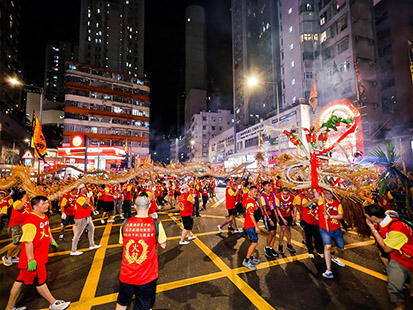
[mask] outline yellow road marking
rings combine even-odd
[[[258,309],[275,309],[264,299],[250,286],[242,279],[229,267],[209,248],[198,238],[193,240],[193,241],[212,261],[228,278]],[[181,223],[176,222],[182,230],[183,228]]]
[[[369,275],[377,278],[384,281],[387,281],[387,276],[372,270],[359,265],[344,259],[343,260],[340,256],[340,259],[343,263],[352,268],[362,272]]]
[[[354,248],[362,246],[370,245],[375,243],[375,240],[366,240],[368,241],[364,241],[353,243],[346,245],[345,246],[344,250]]]
[[[227,217],[223,216],[218,216],[212,215],[202,214],[201,218],[213,218],[224,219]]]
[[[225,197],[221,199],[215,203],[209,208],[211,208],[215,209],[216,208],[222,203],[225,201]]]
[[[82,304],[82,309],[86,309],[83,303],[95,297],[96,292],[99,280],[103,265],[104,259],[106,254],[106,250],[112,227],[111,223],[105,226],[105,230],[101,239],[100,243],[102,246],[101,248],[97,249],[88,275],[81,294],[80,298],[79,303]]]

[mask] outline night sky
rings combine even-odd
[[[207,25],[207,58],[208,90],[219,88],[224,97],[232,97],[231,44],[231,25],[230,0],[199,0],[171,1],[165,0],[159,1],[151,0],[146,2],[145,39],[145,72],[151,83],[151,153],[156,152],[155,160],[164,161],[169,157],[169,143],[165,140],[174,135],[180,126],[177,122],[177,101],[178,97],[184,89],[185,55],[185,7],[191,4],[199,4],[205,8]],[[78,42],[79,28],[80,0],[68,0],[64,1],[48,0],[41,1],[23,0],[20,30],[20,38],[19,59],[23,63],[24,73],[24,79],[26,83],[42,86],[44,77],[45,45],[61,41]]]

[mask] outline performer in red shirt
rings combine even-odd
[[[260,232],[257,221],[258,222],[260,215],[260,210],[256,201],[258,191],[256,186],[251,186],[249,190],[249,195],[246,201],[246,209],[244,227],[245,231],[249,238],[252,244],[248,248],[246,257],[243,261],[242,265],[246,267],[251,270],[257,270],[256,265],[260,263],[259,259],[254,258],[253,254],[257,245],[258,241],[258,235]]]
[[[301,214],[301,219],[300,224],[304,230],[305,236],[305,243],[307,247],[309,253],[309,257],[313,259],[314,257],[314,251],[313,240],[314,238],[315,247],[317,252],[319,256],[323,257],[323,244],[320,233],[318,227],[319,218],[318,217],[318,212],[317,203],[318,201],[313,192],[305,188],[300,194],[295,197],[293,204]]]
[[[126,182],[126,183],[122,185],[122,192],[124,197],[123,202],[123,207],[124,217],[126,218],[130,218],[131,216],[131,208],[133,196],[133,186],[130,182]]]
[[[37,290],[41,296],[47,300],[50,304],[49,308],[54,310],[61,309],[65,309],[69,307],[70,303],[62,300],[56,300],[51,293],[46,283],[47,277],[46,264],[48,260],[49,245],[59,248],[50,231],[49,220],[46,213],[49,209],[49,203],[47,198],[43,196],[37,196],[30,201],[33,207],[32,212],[26,217],[22,227],[23,233],[21,240],[23,244],[22,252],[20,258],[19,265],[20,273],[15,281],[11,290],[6,310],[12,310],[24,285],[35,285]]]
[[[61,215],[62,221],[60,233],[59,238],[59,240],[64,241],[64,231],[65,227],[71,224],[72,225],[73,233],[74,236],[75,232],[75,224],[74,220],[75,210],[74,203],[76,199],[77,189],[75,188],[63,195],[63,196],[60,201],[59,204],[61,211]]]
[[[262,212],[264,216],[264,223],[266,228],[269,233],[267,239],[265,249],[266,254],[265,254],[267,258],[272,259],[279,256],[273,248],[276,238],[277,223],[278,219],[278,214],[275,209],[276,209],[276,201],[275,194],[271,190],[271,185],[269,181],[265,181],[261,184],[264,190],[261,194],[260,201],[260,205]]]
[[[105,224],[105,219],[104,221],[106,214],[108,217],[107,223],[113,222],[116,222],[114,221],[114,217],[115,216],[111,217],[111,212],[113,216],[113,212],[114,214],[115,200],[116,195],[115,191],[114,186],[110,185],[103,185],[105,191],[104,200],[104,211],[102,215],[101,222],[103,224]]]
[[[75,256],[82,255],[84,252],[77,251],[77,247],[79,239],[86,227],[88,228],[89,249],[92,250],[100,248],[102,246],[94,244],[94,233],[95,227],[92,220],[91,215],[92,208],[90,200],[87,194],[87,189],[84,184],[80,184],[78,188],[78,194],[74,204],[76,210],[74,220],[75,218],[75,234],[72,241],[72,250],[70,255]]]
[[[228,212],[229,217],[220,225],[218,225],[218,229],[222,234],[223,232],[222,228],[226,225],[231,223],[233,228],[235,228],[235,233],[240,233],[244,232],[242,230],[238,230],[236,220],[235,218],[236,214],[235,201],[236,203],[236,197],[241,190],[241,185],[237,186],[234,182],[227,178],[226,182],[227,186],[226,191],[226,208]]]
[[[159,271],[158,257],[156,250],[158,244],[165,249],[167,238],[161,222],[148,216],[149,198],[144,196],[138,196],[135,202],[135,207],[138,215],[125,220],[120,231],[120,243],[123,244],[122,263],[119,280],[120,284],[116,308],[118,310],[128,308],[135,294],[135,309],[148,309],[152,308],[155,302],[156,288]]]
[[[286,235],[287,239],[287,248],[291,253],[295,253],[297,251],[292,247],[291,240],[291,226],[293,226],[293,219],[292,208],[295,212],[295,207],[293,207],[294,196],[293,196],[288,188],[283,188],[281,193],[277,194],[275,200],[276,200],[277,210],[279,217],[279,224],[281,229],[280,232],[279,242],[279,246],[278,250],[279,254],[284,255],[283,247],[283,243],[284,235]]]
[[[189,187],[187,184],[183,184],[181,188],[181,195],[179,196],[178,201],[182,223],[184,228],[182,232],[180,241],[178,245],[187,245],[192,240],[197,237],[192,235],[193,221],[193,205],[195,201],[193,197],[189,192]],[[188,236],[188,241],[185,241],[185,236]]]
[[[319,198],[318,205],[319,222],[320,232],[324,246],[324,257],[326,264],[326,271],[322,274],[324,278],[333,279],[334,277],[331,268],[331,261],[332,261],[341,267],[345,267],[345,264],[339,259],[339,255],[344,251],[344,240],[341,228],[340,220],[343,219],[343,209],[341,203],[336,199],[330,191],[324,191],[324,195],[325,199],[322,197]],[[331,253],[332,241],[333,240],[335,241],[337,250],[334,257]]]
[[[18,255],[20,251],[20,239],[22,235],[22,226],[24,222],[27,217],[31,212],[31,208],[28,200],[27,193],[21,188],[13,194],[13,198],[14,202],[13,204],[11,216],[9,222],[9,226],[8,231],[12,238],[12,243],[5,256],[1,257],[5,266],[10,266],[14,263],[18,263],[19,261]]]

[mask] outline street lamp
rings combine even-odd
[[[273,81],[272,82],[268,81],[261,81],[256,78],[257,77],[252,76],[247,79],[247,84],[250,88],[254,88],[260,84],[271,84],[273,87],[273,97],[275,98],[276,102],[277,111],[278,127],[280,130],[280,110],[278,94],[278,86],[277,82]],[[278,129],[278,156],[280,155],[281,147],[280,142],[281,144],[280,138],[281,140],[281,133]]]
[[[39,114],[39,118],[40,124],[42,121],[42,117],[43,103],[44,91],[43,87],[34,86],[32,85],[26,84],[19,80],[15,77],[9,77],[7,80],[8,83],[13,87],[18,87],[20,86],[32,88],[39,90],[40,90],[40,101]]]

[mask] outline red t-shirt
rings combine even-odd
[[[194,200],[192,196],[188,193],[183,193],[179,196],[178,200],[180,212],[181,217],[194,215],[193,214],[193,206]]]
[[[173,197],[174,195],[173,185],[169,185],[168,190],[168,196]]]
[[[325,206],[327,214],[331,216],[335,216],[338,215],[343,214],[343,211],[341,203],[337,200],[333,199],[330,203],[326,201]],[[319,223],[319,227],[324,229],[327,230],[325,216],[324,218],[324,213],[323,198],[320,198],[318,205]],[[340,220],[336,219],[329,219],[328,221],[328,225],[329,231],[338,230],[336,229],[341,229],[341,227]]]
[[[23,225],[24,222],[28,216],[31,212],[31,208],[29,203],[27,202],[25,203],[23,208],[19,210],[16,209],[16,206],[20,204],[23,201],[19,200],[16,200],[13,204],[12,212],[11,215],[9,223],[9,227],[11,227],[19,225]]]
[[[86,218],[91,216],[91,206],[88,199],[86,195],[79,195],[76,199],[74,203],[75,208],[76,212],[75,215],[75,219],[81,219]],[[85,203],[86,203],[89,205],[85,208],[81,206]]]
[[[302,220],[303,220],[307,223],[313,225],[318,225],[319,221],[318,213],[318,209],[316,205],[313,208],[311,205],[308,207],[303,207],[303,203],[304,204],[309,202],[309,198],[302,194],[300,194],[295,197],[293,204],[298,205],[300,209],[302,212]]]
[[[28,261],[25,244],[24,243],[29,241],[33,242],[33,250],[34,258],[38,265],[46,264],[48,260],[49,247],[51,238],[49,237],[51,236],[48,217],[45,215],[42,217],[36,214],[31,213],[26,218],[22,227],[23,233],[21,240],[22,244],[20,257],[18,267],[21,269],[27,269]]]
[[[63,207],[66,215],[71,216],[75,215],[76,210],[75,209],[74,200],[77,198],[71,192],[67,192],[69,193],[64,194],[60,201],[59,206]]]
[[[133,188],[131,184],[124,184],[122,189],[124,193],[124,200],[127,201],[131,201],[132,199],[132,192]]]
[[[291,193],[288,198],[285,199],[281,192],[275,196],[276,204],[279,209],[281,214],[284,218],[292,215],[291,213],[291,209],[293,206],[294,197]]]
[[[226,209],[230,210],[235,208],[235,201],[236,197],[235,196],[235,192],[231,187],[227,187],[226,190]]]
[[[248,197],[246,201],[246,212],[244,224],[244,228],[247,229],[255,227],[255,226],[251,218],[252,215],[254,218],[254,210],[255,212],[258,208],[257,202],[252,198],[250,197]]]
[[[149,209],[148,210],[148,214],[151,214],[156,213],[157,209],[157,205],[155,199],[152,199],[150,203]]]
[[[123,247],[122,262],[119,280],[123,283],[135,285],[141,285],[146,284],[158,278],[159,269],[158,262],[158,258],[156,250],[156,230],[153,217],[132,217],[125,223],[123,231]]]
[[[248,188],[243,188],[242,192],[242,196],[243,208],[246,208],[247,198],[248,200],[248,195],[249,191]]]
[[[413,271],[413,230],[406,224],[397,219],[392,218],[387,225],[383,226],[379,225],[379,232],[383,239],[388,238],[390,232],[394,231],[399,232],[406,236],[408,241],[403,244],[399,250],[393,250],[390,254],[391,259],[395,260],[403,266],[407,268],[408,270]],[[395,222],[393,223],[390,225],[391,222]],[[399,245],[397,248],[401,246]]]
[[[105,190],[104,201],[107,202],[113,201],[116,199],[112,196],[107,195],[109,194],[114,195],[116,194],[113,186],[107,185],[105,186]]]

